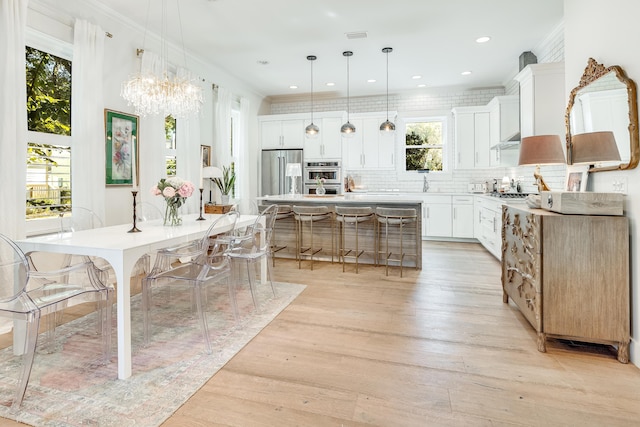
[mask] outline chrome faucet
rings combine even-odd
[[[427,192],[429,189],[429,183],[425,174],[423,177],[423,192]]]

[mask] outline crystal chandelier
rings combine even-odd
[[[176,118],[198,113],[204,102],[203,92],[201,87],[195,84],[188,71],[178,68],[175,74],[171,74],[168,69],[168,53],[167,44],[164,36],[166,23],[166,0],[162,1],[162,27],[161,36],[162,56],[159,61],[160,67],[153,67],[145,66],[145,54],[144,49],[138,49],[137,54],[143,56],[141,63],[140,71],[122,84],[121,91],[121,96],[128,101],[128,105],[133,105],[136,113],[142,116],[159,114],[170,115]],[[182,35],[179,2],[176,0],[181,36]]]

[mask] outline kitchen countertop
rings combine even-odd
[[[361,193],[348,193],[344,195],[326,195],[322,196],[316,195],[298,195],[294,196],[288,195],[279,195],[258,197],[257,200],[261,200],[277,202],[284,202],[292,204],[296,203],[333,204],[347,204],[351,203],[356,204],[364,203],[387,204],[419,204],[423,203],[422,198],[406,193],[377,194]]]
[[[327,203],[331,204],[342,203],[404,203],[424,203],[424,196],[476,196],[503,204],[520,206],[526,203],[524,198],[517,199],[513,198],[501,198],[493,196],[489,193],[456,193],[434,192],[397,192],[352,192],[341,195],[298,195],[294,196],[288,195],[278,195],[257,197],[257,200],[292,203],[300,202],[311,203]]]

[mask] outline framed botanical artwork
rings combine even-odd
[[[105,145],[106,155],[105,159],[106,185],[109,186],[113,185],[136,186],[137,184],[139,151],[138,142],[138,116],[105,109]]]
[[[578,192],[583,192],[586,190],[588,175],[588,165],[567,165],[567,172],[565,180],[565,191]]]
[[[211,165],[211,146],[205,145],[201,145],[201,149],[202,167],[212,166]]]

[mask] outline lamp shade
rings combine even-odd
[[[565,159],[564,152],[561,140],[558,135],[539,135],[522,138],[520,148],[520,153],[518,165],[529,165],[558,164],[565,163]]]
[[[222,178],[223,174],[222,170],[216,167],[212,166],[208,166],[203,168],[202,173],[202,177],[205,178]]]
[[[288,163],[286,169],[286,173],[285,171],[286,176],[295,177],[302,176],[302,171],[301,164],[299,163]]]
[[[613,161],[619,161],[621,160],[613,132],[609,131],[600,131],[573,135],[571,140],[572,142],[572,164],[592,164],[600,162]]]

